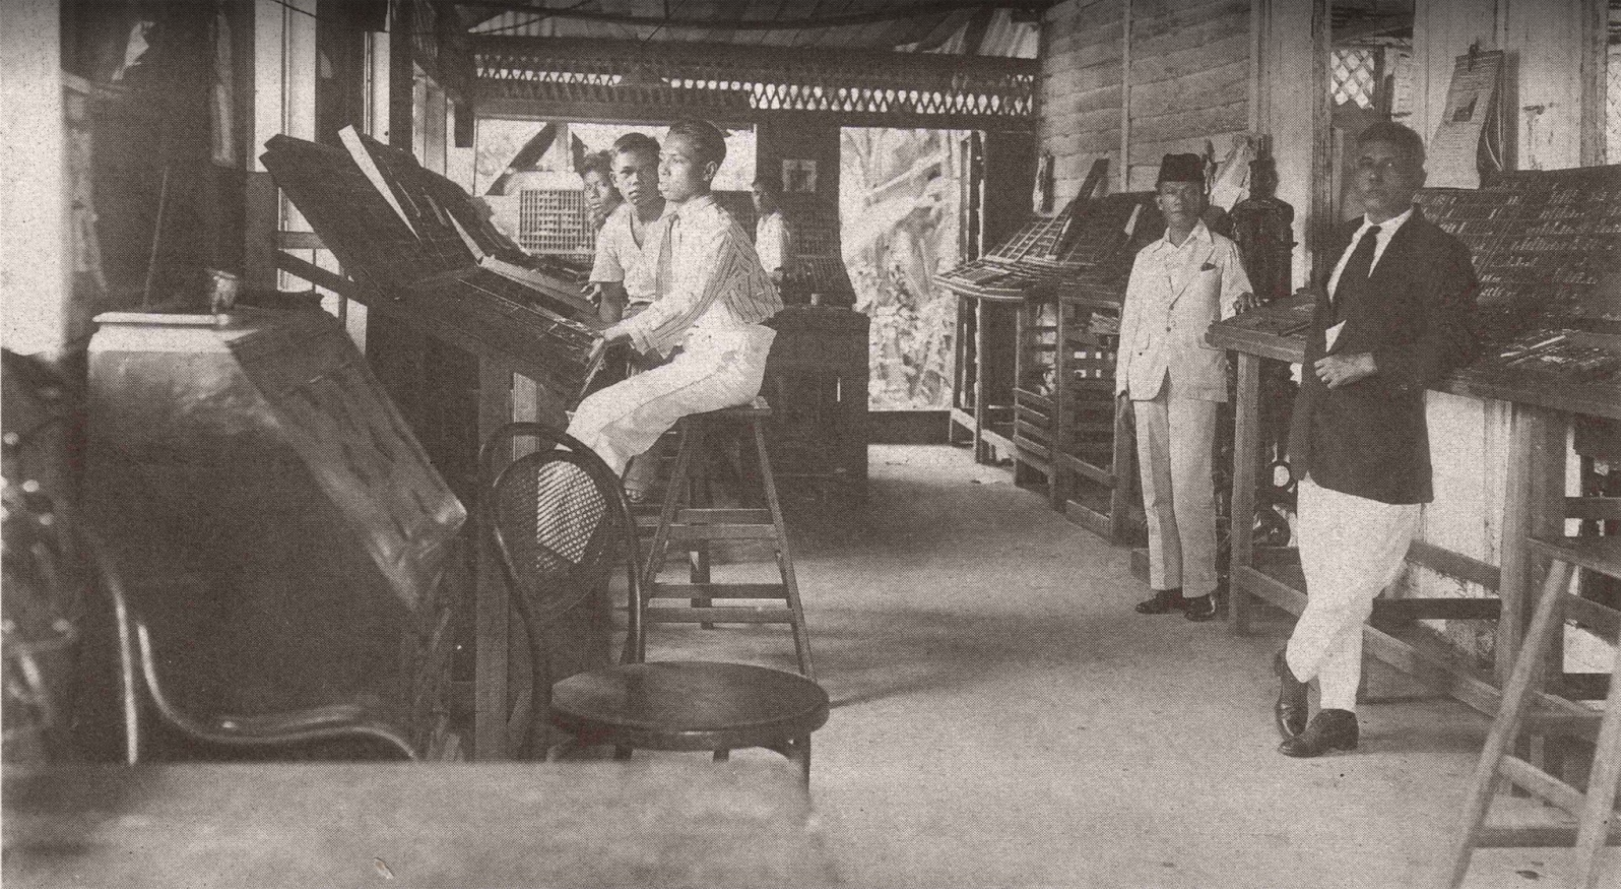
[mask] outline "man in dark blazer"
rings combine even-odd
[[[1451,369],[1472,360],[1478,348],[1470,320],[1478,284],[1466,247],[1425,219],[1411,201],[1425,180],[1423,142],[1415,132],[1398,124],[1381,122],[1362,132],[1349,159],[1353,187],[1366,215],[1345,225],[1322,255],[1336,260],[1314,287],[1316,307],[1294,412],[1290,451],[1298,485],[1299,548],[1309,599],[1288,644],[1273,662],[1282,687],[1275,711],[1284,754],[1301,758],[1358,746],[1355,693],[1360,679],[1362,628],[1377,595],[1397,578],[1423,506],[1433,498],[1425,406],[1426,388]],[[1306,683],[1315,678],[1319,683],[1320,711],[1307,725]]]

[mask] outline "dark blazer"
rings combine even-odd
[[[1292,421],[1290,459],[1297,479],[1308,476],[1321,487],[1392,504],[1424,503],[1433,499],[1430,454],[1425,413],[1425,389],[1451,370],[1473,360],[1479,348],[1471,316],[1479,285],[1466,247],[1425,219],[1416,207],[1411,218],[1398,229],[1371,275],[1362,299],[1350,306],[1332,354],[1373,353],[1378,372],[1372,376],[1332,391],[1318,379],[1312,367],[1325,353],[1325,332],[1331,316],[1326,289],[1330,275],[1361,223],[1359,218],[1337,229],[1320,268],[1317,301]]]

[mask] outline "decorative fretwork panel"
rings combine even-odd
[[[645,46],[610,44],[566,48],[545,38],[483,38],[477,42],[476,61],[480,101],[518,100],[542,103],[672,107],[690,110],[824,112],[890,118],[899,123],[982,121],[1005,127],[1015,121],[1027,126],[1034,120],[1037,65],[1033,60],[890,53],[815,53],[774,46],[768,54],[734,46],[705,53],[689,49],[664,49],[654,57]]]
[[[1377,50],[1369,48],[1342,48],[1334,50],[1330,64],[1330,76],[1331,94],[1335,104],[1354,103],[1364,109],[1374,108],[1377,88]]]

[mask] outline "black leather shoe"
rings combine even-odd
[[[1185,609],[1187,600],[1182,596],[1181,587],[1168,590],[1154,590],[1152,598],[1143,601],[1134,606],[1137,612],[1143,614],[1164,614]]]
[[[1338,709],[1327,709],[1319,712],[1304,731],[1297,736],[1286,740],[1279,747],[1279,751],[1287,756],[1301,758],[1317,757],[1332,750],[1354,750],[1358,745],[1358,723],[1354,713]]]
[[[1274,659],[1274,671],[1280,681],[1280,691],[1275,707],[1275,722],[1281,736],[1286,741],[1292,739],[1305,730],[1308,716],[1307,683],[1299,681],[1287,664],[1285,650],[1280,649]]]
[[[1185,619],[1196,622],[1205,622],[1217,617],[1217,607],[1214,595],[1208,595],[1184,598]]]

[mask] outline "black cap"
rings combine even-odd
[[[1200,155],[1189,153],[1184,154],[1166,154],[1163,158],[1155,185],[1167,182],[1189,182],[1205,184],[1204,161]]]

